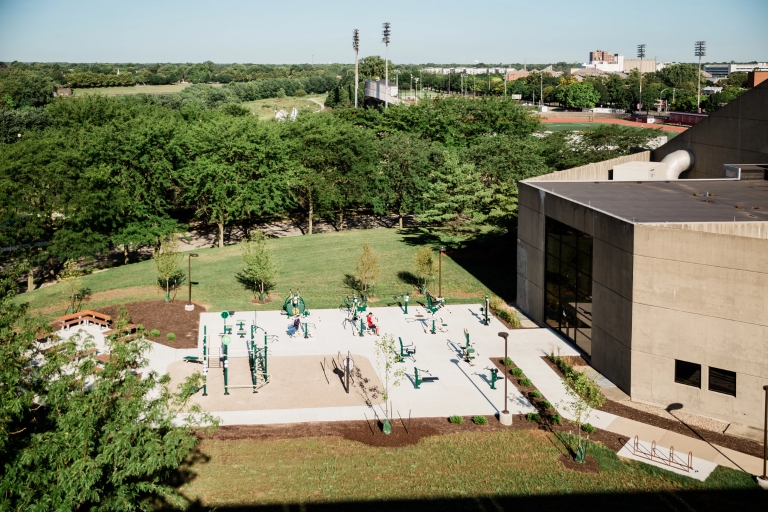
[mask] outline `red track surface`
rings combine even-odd
[[[619,119],[596,119],[591,122],[597,123],[616,124],[641,128],[659,129],[659,130],[682,133],[686,131],[687,127],[660,125],[633,122]],[[575,118],[571,117],[567,118],[557,118],[559,117],[546,118],[542,117],[540,120],[545,123],[567,123],[571,122],[576,123],[583,123],[590,122],[585,118]]]

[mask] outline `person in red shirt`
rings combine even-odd
[[[374,317],[372,313],[373,312],[369,312],[366,318],[367,320],[367,324],[369,329],[373,330],[378,337],[379,334],[379,327],[378,325],[374,323]]]

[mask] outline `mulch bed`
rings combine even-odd
[[[681,421],[665,418],[630,407],[614,400],[606,399],[605,403],[599,410],[661,428],[690,437],[703,440],[709,443],[719,445],[746,454],[763,458],[763,447],[761,443],[738,437],[697,427],[690,426]],[[579,356],[569,356],[565,358],[573,365],[587,365],[586,361]],[[562,379],[564,376],[557,366],[545,356],[541,357]]]
[[[130,323],[143,325],[147,336],[154,342],[174,348],[197,348],[200,313],[206,311],[205,307],[196,302],[194,311],[184,311],[185,301],[173,301],[167,303],[161,300],[128,303],[123,305],[126,309],[130,317]],[[111,316],[114,322],[118,316],[118,311],[121,305],[115,305],[95,310]],[[167,341],[166,334],[173,332],[176,336],[176,341],[172,342]],[[150,332],[154,329],[160,330],[160,336],[150,338]]]

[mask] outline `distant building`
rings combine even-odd
[[[639,69],[641,73],[646,73],[653,72],[657,71],[656,67],[657,67],[655,59],[628,59],[624,61],[623,68],[623,72],[627,73],[635,69]]]
[[[740,72],[750,72],[755,70],[762,71],[768,71],[768,62],[759,62],[761,63],[739,64],[729,63],[715,64],[707,64],[703,66],[704,70],[712,75],[713,80],[717,80],[728,77],[731,73]]]
[[[724,87],[712,86],[707,86],[702,89],[702,94],[709,96],[710,95],[717,93],[722,92],[723,88]]]
[[[507,72],[505,75],[507,81],[512,81],[517,80],[521,78],[525,78],[531,74],[527,71],[521,70],[514,70],[510,72]]]
[[[364,95],[364,101],[366,105],[373,105],[379,103],[383,103],[387,102],[393,104],[397,104],[401,101],[398,98],[398,86],[394,83],[383,80],[373,81],[375,80],[365,80]]]
[[[661,62],[657,62],[655,71],[658,72],[665,68],[666,67],[681,64],[678,62],[671,62],[667,63]]]
[[[601,71],[610,73],[615,72],[624,72],[624,57],[620,54],[611,54],[601,50],[590,52],[590,61],[581,65],[582,68],[587,68],[596,69]]]
[[[761,83],[768,80],[768,71],[754,71],[748,73],[747,86],[748,87],[752,88],[756,87]]]

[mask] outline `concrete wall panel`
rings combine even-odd
[[[630,394],[632,378],[631,353],[630,348],[598,327],[593,326],[592,333],[592,354],[591,363],[595,369],[605,376],[625,393]]]

